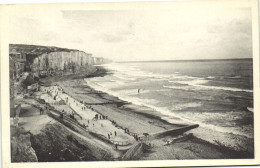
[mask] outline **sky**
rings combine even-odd
[[[9,35],[10,43],[19,44],[27,44],[51,46],[63,47],[82,50],[88,53],[92,53],[94,57],[102,57],[110,59],[114,61],[136,61],[159,60],[176,60],[199,59],[214,59],[237,58],[252,58],[252,33],[251,10],[249,7],[225,5],[224,1],[216,5],[207,1],[202,1],[202,5],[196,5],[187,1],[182,2],[172,2],[171,8],[151,8],[137,9],[93,10],[89,10],[82,8],[79,10],[62,9],[52,6],[43,9],[37,6],[24,10],[21,6],[16,6],[11,9],[9,21]]]

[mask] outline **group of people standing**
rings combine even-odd
[[[100,114],[96,114],[94,118],[94,120],[99,120],[97,119],[102,120],[108,119],[108,117]]]
[[[110,139],[112,135],[112,132],[108,133],[108,139]],[[115,130],[114,132],[114,136],[116,137],[117,136],[117,132]]]
[[[54,87],[49,90],[47,90],[47,93],[52,96],[53,96],[54,100],[56,100],[60,92],[61,90],[62,92],[62,88],[56,87],[56,88]],[[77,106],[81,106],[81,110],[86,110],[86,108],[90,109],[94,111],[94,109],[90,106],[92,105],[86,105],[86,103],[82,101],[78,102],[75,99],[74,102],[76,105]],[[107,120],[108,118],[108,116],[105,116],[101,114],[95,114],[95,116],[93,119],[93,121],[102,120]],[[115,138],[117,136],[117,132],[115,130],[114,133],[110,132],[107,134],[107,138],[110,140],[112,138],[113,134]],[[66,104],[70,105],[71,101],[69,96],[68,95],[65,99]],[[70,118],[75,120],[74,112],[72,110],[72,112],[69,116]],[[87,124],[82,123],[84,124],[81,125],[85,128],[86,128],[89,126],[90,122],[89,119]],[[129,130],[128,128],[124,128],[124,132],[129,135],[131,135]],[[132,135],[137,142],[139,139],[138,135],[136,134],[132,134]],[[118,126],[116,122],[113,119],[112,124],[116,127]],[[60,115],[60,116],[63,120],[63,116],[65,112],[64,109]],[[118,149],[118,143],[115,143],[115,148]],[[40,112],[40,114],[43,114],[43,110],[41,107]],[[94,128],[94,121],[93,123],[92,122]],[[73,97],[72,100],[73,102]],[[139,90],[138,92],[140,92]]]

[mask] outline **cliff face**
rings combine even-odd
[[[111,62],[110,60],[100,57],[93,57],[93,61],[94,65],[103,64]]]
[[[98,57],[92,57],[92,54],[77,50],[71,49],[62,48],[54,47],[41,46],[29,45],[13,44],[9,44],[9,55],[16,60],[24,60],[25,71],[32,71],[35,75],[39,75],[43,71],[76,71],[82,68],[85,68],[89,66],[94,65],[102,64],[110,62],[110,61],[104,58]]]
[[[50,69],[57,70],[63,70],[76,69],[90,65],[94,65],[94,60],[91,54],[89,54],[79,51],[72,51],[70,52],[59,52],[45,53],[34,59],[33,64],[32,62],[31,67],[32,71],[36,72],[40,70],[41,71]]]
[[[31,135],[28,133],[22,128],[11,127],[11,156],[12,162],[37,162],[38,160],[34,149],[32,148],[30,140]]]
[[[43,128],[39,134],[33,135],[31,137],[31,144],[38,158],[38,162],[49,162],[72,161],[96,161],[111,160],[112,157],[110,153],[101,147],[102,146],[95,145],[95,140],[89,139],[85,140],[72,133],[72,132],[63,125],[59,123],[55,123],[53,124],[48,124]]]

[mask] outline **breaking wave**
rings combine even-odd
[[[208,129],[224,133],[228,133],[235,134],[248,137],[248,138],[252,138],[250,136],[242,132],[238,131],[234,129],[229,129],[211,124],[205,123],[201,121],[196,120],[198,121],[191,120],[187,117],[191,116],[187,116],[181,115],[163,107],[158,107],[152,104],[157,104],[157,100],[153,99],[143,99],[135,97],[130,96],[132,91],[137,91],[135,90],[123,91],[117,92],[119,91],[112,91],[103,86],[100,85],[95,82],[89,81],[89,79],[85,79],[85,80],[89,86],[96,90],[101,91],[113,96],[117,97],[122,100],[132,103],[136,105],[147,107],[156,111],[162,114],[162,119],[169,122],[169,123],[176,124],[189,124],[187,123],[194,124],[198,124],[201,126],[199,127],[204,127]]]

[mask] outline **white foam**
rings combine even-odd
[[[185,103],[183,104],[176,104],[172,106],[171,110],[174,110],[172,111],[177,110],[181,110],[187,108],[194,107],[198,107],[202,105],[201,103]]]
[[[108,64],[105,66],[109,69],[117,71],[117,72],[114,76],[118,77],[120,79],[124,80],[133,81],[140,77],[150,78],[151,80],[158,81],[168,80],[168,82],[172,83],[176,83],[193,86],[192,87],[188,87],[184,86],[183,87],[179,86],[164,86],[162,87],[174,89],[191,90],[203,90],[201,89],[207,90],[211,89],[212,90],[216,89],[217,90],[222,90],[238,92],[248,92],[252,94],[253,90],[237,88],[226,87],[216,86],[211,86],[203,85],[210,81],[203,78],[194,77],[185,75],[180,75],[178,71],[173,74],[158,74],[150,72],[146,72],[139,69],[135,66],[123,65],[112,63],[114,64]],[[236,78],[241,78],[241,76],[235,76],[233,77],[229,77],[231,78],[238,79]],[[210,76],[208,76],[207,79],[212,79],[216,77]],[[180,79],[176,81],[175,79]]]
[[[205,89],[209,89],[224,90],[228,91],[241,92],[251,92],[249,93],[253,92],[253,90],[243,89],[237,88],[225,87],[213,86],[199,85],[192,85],[195,86],[200,87]]]
[[[129,76],[123,75],[115,74],[112,76],[114,76],[119,79],[125,80],[126,81],[130,81],[128,80],[133,81],[137,79]]]
[[[167,82],[174,83],[178,83],[180,84],[193,86],[193,89],[192,87],[182,86],[164,86],[162,87],[175,89],[190,90],[218,90],[222,90],[238,92],[247,92],[251,93],[254,91],[252,90],[237,88],[225,87],[217,86],[213,86],[203,85],[201,84],[205,84],[210,80],[197,79],[196,80],[190,81],[169,81]]]
[[[210,113],[205,112],[201,113],[187,112],[178,114],[182,116],[182,118],[186,118],[190,116],[192,116],[193,120],[198,124],[202,127],[210,129],[216,131],[224,133],[233,134],[244,136],[248,138],[252,138],[253,136],[252,137],[253,134],[247,131],[242,132],[240,127],[235,126],[233,122],[224,122],[225,120],[232,121],[230,120],[235,120],[239,119],[239,114],[241,114],[241,112],[235,112],[217,113]],[[224,124],[218,123],[214,124],[209,120],[215,120],[213,121],[219,120],[221,120],[225,123]]]
[[[209,79],[214,79],[216,77],[210,76],[206,77]]]
[[[115,82],[121,80],[128,82],[131,82],[131,79],[140,79],[160,81],[166,80],[170,83],[176,83],[185,85],[186,86],[163,85],[164,88],[172,89],[191,90],[223,90],[239,92],[253,92],[252,90],[236,88],[216,86],[209,86],[205,85],[211,80],[209,79],[213,79],[216,77],[210,76],[206,78],[201,78],[184,75],[180,75],[179,72],[172,74],[158,74],[150,72],[146,72],[132,66],[120,65],[107,65],[108,69],[115,71],[114,76],[118,78],[117,80],[114,77],[111,81]],[[161,118],[169,122],[176,124],[176,122],[184,124],[190,123],[194,124],[198,124],[202,127],[206,129],[213,130],[224,133],[229,133],[245,136],[251,138],[250,136],[242,132],[235,128],[226,128],[221,126],[217,126],[210,123],[204,123],[207,121],[203,121],[203,118],[197,119],[199,120],[194,119],[192,113],[191,115],[176,113],[167,109],[162,107],[158,107],[152,104],[156,104],[156,100],[150,99],[144,99],[133,97],[137,95],[137,90],[135,89],[127,90],[118,92],[109,90],[110,86],[109,87],[105,85],[101,86],[98,85],[94,82],[89,82],[89,86],[93,88],[107,93],[125,101],[127,101],[137,105],[148,107],[154,110],[160,112],[163,116]],[[183,108],[191,106],[195,107],[200,106],[197,104],[184,104],[183,106],[179,104],[179,108]],[[236,76],[232,78],[237,78],[240,76]],[[214,115],[213,113],[208,115]]]
[[[135,91],[136,94],[137,92],[137,90],[121,91],[120,92],[118,91],[113,91],[106,88],[108,87],[104,86],[103,86],[94,82],[92,82],[87,79],[84,80],[87,81],[88,85],[94,89],[100,91],[107,93],[110,95],[117,97],[120,99],[128,102],[133,102],[131,103],[139,105],[144,106],[144,102],[155,102],[153,103],[157,102],[156,100],[152,99],[140,99],[138,98],[125,95],[126,94],[130,94],[130,96],[132,92]],[[144,90],[143,92],[145,92]]]
[[[184,81],[178,81],[178,83],[183,84],[194,86],[201,86],[201,84],[205,84],[208,83],[209,80],[207,80],[200,78],[196,78],[198,79],[192,80],[186,81],[188,80]]]
[[[114,76],[118,77],[119,79],[126,80],[136,80],[136,78],[151,78],[155,80],[158,79],[158,80],[163,79],[168,79],[175,76],[176,75],[168,74],[160,74],[151,72],[143,71],[139,69],[135,66],[128,66],[116,64],[111,64],[106,66],[106,68],[115,72]]]
[[[182,124],[189,124],[187,123],[194,124],[199,124],[200,127],[204,127],[212,130],[225,133],[229,133],[241,135],[246,136],[250,138],[250,136],[241,132],[234,130],[232,130],[217,126],[211,124],[207,124],[197,120],[195,121],[192,120],[187,117],[191,117],[192,119],[192,115],[184,116],[177,114],[173,112],[168,109],[162,107],[158,107],[151,104],[157,104],[157,101],[153,99],[142,99],[135,97],[124,95],[124,92],[119,93],[114,91],[112,91],[106,88],[96,84],[95,82],[92,82],[87,79],[85,79],[89,86],[96,90],[97,90],[108,93],[109,94],[113,96],[117,97],[122,100],[133,103],[134,104],[147,107],[159,112],[163,115],[165,115],[161,118],[171,123],[176,124],[176,119],[174,119],[171,117],[178,118],[183,121],[180,121],[177,123]]]
[[[164,88],[176,89],[181,90],[187,90],[185,91],[192,90],[196,90],[191,88],[192,87],[182,86],[171,86],[163,85]]]
[[[192,115],[186,116],[182,116],[172,112],[167,109],[159,107],[157,107],[150,105],[146,105],[146,106],[155,110],[166,116],[161,118],[171,123],[176,124],[176,119],[172,119],[171,117],[179,118],[187,124],[188,123],[197,124],[201,127],[203,127],[216,131],[224,133],[230,133],[245,136],[249,138],[253,138],[251,136],[238,130],[233,130],[235,129],[230,130],[230,128],[228,129],[224,127],[216,126],[211,124],[207,124],[200,121],[193,121],[186,117],[192,117]]]

